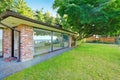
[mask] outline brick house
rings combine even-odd
[[[48,25],[42,22],[35,20],[31,19],[16,13],[16,12],[11,11],[7,11],[1,14],[0,15],[0,24],[1,32],[0,32],[2,37],[0,45],[1,45],[1,49],[2,53],[1,54],[3,58],[15,57],[20,61],[25,61],[33,59],[34,56],[39,55],[45,53],[51,52],[57,50],[69,47],[71,47],[72,42],[72,36],[76,35],[74,33],[67,30],[65,30],[58,26],[57,27],[50,25]]]

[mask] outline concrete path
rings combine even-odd
[[[17,72],[29,67],[41,62],[46,60],[50,58],[60,54],[71,49],[72,48],[67,48],[60,50],[56,51],[46,54],[36,57],[33,59],[29,61],[23,62],[11,61],[13,62],[4,62],[4,61],[1,57],[0,60],[0,80],[4,79],[4,78]]]

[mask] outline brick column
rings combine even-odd
[[[69,39],[69,47],[72,47],[72,36],[70,34]]]
[[[19,29],[20,33],[20,38],[21,42],[20,46],[20,50],[21,54],[20,52],[21,55],[20,59],[22,62],[25,61],[29,60],[33,58],[34,47],[33,38],[33,34],[34,30],[33,32],[33,27],[32,27],[25,25],[19,25],[17,28],[18,31]]]
[[[11,29],[7,28],[4,28],[3,31],[3,58],[6,58],[11,57],[11,51],[12,49],[11,44],[12,46],[11,41],[12,39],[11,38],[12,34],[11,36]]]

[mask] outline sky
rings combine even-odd
[[[52,9],[52,7],[54,0],[24,0],[26,1],[28,6],[32,8],[32,10],[39,10],[43,8],[43,10],[44,12],[49,11],[51,15],[51,16],[55,16],[56,15],[56,11]]]

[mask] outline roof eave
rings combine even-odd
[[[7,12],[2,12],[4,13],[0,14],[0,21],[1,21],[10,16],[24,20],[34,23],[35,23],[49,27],[57,29],[59,28],[56,27],[52,25],[49,25],[45,23],[32,19],[21,15],[15,12],[11,11],[5,11]],[[68,32],[72,34],[77,34],[75,33],[64,29],[60,29],[58,30],[62,30]]]

